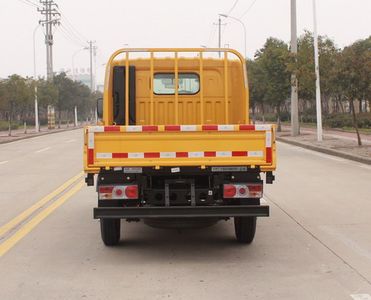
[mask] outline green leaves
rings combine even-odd
[[[253,104],[267,104],[277,109],[277,113],[279,114],[282,103],[289,97],[290,89],[290,73],[288,69],[288,65],[290,57],[287,44],[280,40],[273,38],[269,38],[266,42],[263,48],[256,52],[254,61],[249,61],[248,68],[249,72],[251,97]]]

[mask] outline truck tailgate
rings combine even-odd
[[[84,129],[85,136],[84,151],[84,168],[87,173],[97,173],[100,168],[119,167],[125,167],[198,166],[259,166],[262,171],[274,171],[276,163],[274,125],[165,125],[153,126],[149,125],[137,126],[89,126]]]

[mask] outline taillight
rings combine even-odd
[[[98,193],[99,198],[100,200],[119,199],[138,199],[138,185],[102,185],[104,186],[99,186]]]
[[[224,185],[223,197],[226,198],[234,198],[237,192],[236,186],[234,185]]]
[[[226,198],[262,198],[263,194],[263,185],[258,183],[259,184],[253,183],[255,184],[250,183],[246,184],[241,183],[237,183],[235,184],[225,184],[223,187],[223,197]]]
[[[138,186],[136,185],[130,185],[132,186],[127,186],[125,190],[125,194],[128,199],[137,199],[138,197]]]

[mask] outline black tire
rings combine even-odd
[[[234,221],[235,231],[236,238],[239,243],[250,244],[253,240],[255,235],[256,229],[256,217],[234,217]]]
[[[118,244],[120,240],[120,235],[121,219],[101,219],[100,222],[101,232],[101,236],[102,240],[106,246],[113,246]]]

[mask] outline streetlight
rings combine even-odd
[[[247,37],[247,33],[245,24],[239,19],[235,17],[225,14],[219,14],[219,16],[226,18],[230,18],[238,22],[243,26],[244,32],[244,55],[246,60],[246,53],[247,55],[246,47],[247,43],[246,41]]]
[[[38,107],[37,88],[37,82],[36,75],[37,77],[36,70],[36,62],[35,37],[37,29],[40,27],[40,22],[35,28],[33,32],[33,59],[34,77],[34,92],[35,118],[35,132],[39,132],[39,128],[38,111]]]
[[[322,123],[321,102],[320,81],[319,63],[318,44],[317,22],[316,9],[316,2],[317,1],[313,0],[313,15],[314,37],[314,53],[315,63],[316,85],[316,105],[317,127],[317,139],[318,141],[322,141],[323,137],[322,128]]]

